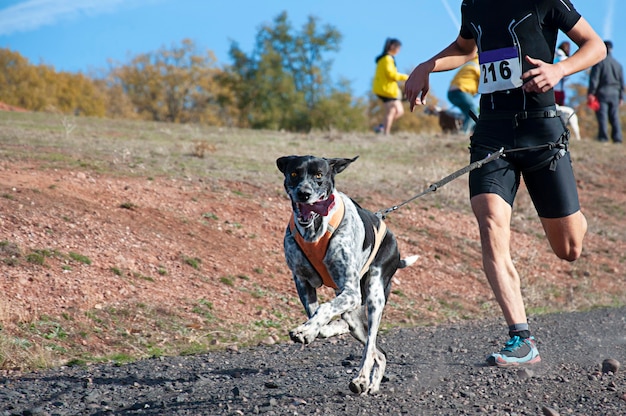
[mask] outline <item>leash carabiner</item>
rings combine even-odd
[[[435,192],[438,188],[442,187],[453,180],[464,174],[481,167],[485,164],[497,159],[501,157],[504,153],[504,149],[503,147],[483,159],[474,162],[458,170],[438,181],[432,184],[426,189],[413,197],[399,204],[386,209],[377,211],[375,215],[381,219],[385,219],[386,215],[413,201],[418,198],[423,196],[431,192]]]

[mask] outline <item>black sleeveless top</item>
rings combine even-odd
[[[461,8],[462,18],[460,36],[466,39],[474,39],[478,47],[481,76],[479,88],[481,94],[481,112],[533,110],[554,105],[554,94],[552,90],[542,93],[526,93],[521,89],[522,83],[521,74],[534,67],[524,59],[526,55],[552,64],[554,57],[558,31],[567,32],[572,29],[581,17],[569,0],[464,0]]]

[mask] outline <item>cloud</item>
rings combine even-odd
[[[451,8],[447,1],[448,0],[441,0],[441,1],[449,16],[456,29],[460,29],[460,24],[458,19],[456,15]]]
[[[0,10],[0,36],[4,35],[8,35],[19,32],[26,32],[35,30],[41,27],[53,25],[61,21],[74,19],[84,16],[89,17],[105,13],[112,13],[132,2],[121,0],[26,0],[14,5]]]

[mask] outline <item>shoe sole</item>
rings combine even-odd
[[[532,365],[541,362],[541,358],[538,354],[537,356],[528,361],[522,362],[516,362],[498,361],[496,357],[491,356],[487,359],[487,363],[492,366],[495,366],[503,368],[512,367],[516,367],[528,365]]]

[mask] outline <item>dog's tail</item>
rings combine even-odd
[[[419,255],[413,255],[400,260],[398,267],[399,269],[403,268],[408,267],[412,265],[419,259]]]

